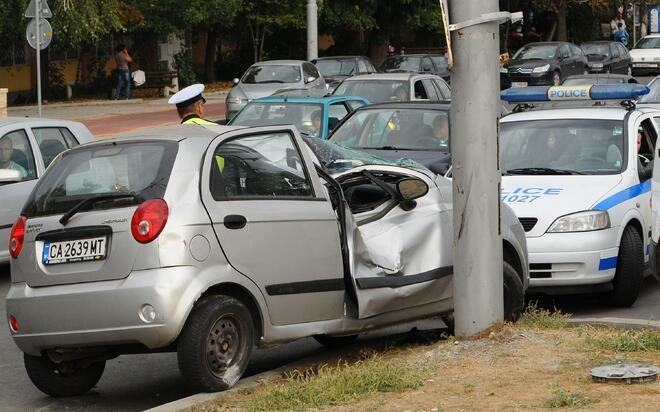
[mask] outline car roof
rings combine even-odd
[[[501,118],[501,122],[511,122],[518,121],[539,120],[580,119],[623,120],[628,112],[625,108],[613,107],[604,107],[600,108],[596,107],[581,107],[577,108],[560,108],[533,110],[523,112],[511,113]]]
[[[547,45],[558,46],[560,45],[569,44],[571,43],[559,41],[554,41],[552,42],[537,42],[529,43],[526,45],[524,46],[528,46]]]
[[[613,41],[601,40],[596,40],[594,41],[586,41],[581,43],[580,45],[589,44],[596,44],[594,43],[603,44],[617,43]]]
[[[0,117],[0,127],[13,124],[22,123],[27,123],[35,126],[58,125],[82,125],[82,123],[76,121],[55,119],[41,118],[19,117]]]
[[[355,110],[361,110],[361,111],[373,109],[420,109],[443,110],[449,110],[450,105],[447,101],[447,103],[416,101],[409,101],[407,102],[387,102],[374,104],[361,107]]]
[[[366,101],[363,97],[355,96],[338,96],[316,97],[299,97],[277,96],[268,96],[252,100],[255,102],[261,102],[282,103],[286,102],[293,103],[304,103],[331,104],[336,102],[353,100],[357,100]]]
[[[380,73],[366,74],[350,77],[344,80],[346,82],[350,81],[371,80],[402,80],[409,81],[411,78],[419,76],[426,76],[436,78],[441,78],[435,75],[429,74],[421,74],[410,72],[391,72],[389,73]]]
[[[99,139],[88,144],[102,144],[110,142],[127,142],[139,140],[157,140],[180,141],[190,138],[209,141],[218,136],[236,130],[245,129],[241,126],[182,125],[174,125],[162,127],[152,128],[127,133],[116,137]]]
[[[329,56],[319,57],[313,60],[317,61],[322,60],[331,60],[350,59],[356,59],[358,58],[367,59],[367,57],[360,55],[342,55],[340,56]]]
[[[252,66],[256,66],[275,65],[299,65],[306,62],[307,61],[299,60],[270,60],[266,61],[262,61],[254,63]]]

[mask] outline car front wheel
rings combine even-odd
[[[246,369],[253,347],[255,334],[253,321],[250,312],[242,302],[235,298],[223,295],[205,297],[194,307],[179,337],[177,347],[179,368],[183,376],[195,389],[206,392],[214,392],[230,388],[238,381]]]
[[[62,397],[83,395],[96,385],[102,376],[105,366],[105,361],[101,361],[85,364],[81,361],[73,361],[58,363],[52,362],[48,356],[35,356],[24,354],[24,363],[26,371],[30,379],[37,388],[48,395],[55,397]]]
[[[635,302],[639,294],[643,279],[643,264],[644,260],[643,243],[640,235],[637,230],[630,226],[625,228],[620,244],[615,275],[613,282],[613,290],[604,295],[605,301],[608,305],[618,307],[629,307]]]
[[[553,71],[552,82],[555,87],[561,84],[561,76],[559,72],[558,71],[555,71],[554,73]]]
[[[503,269],[504,315],[504,320],[508,322],[515,322],[521,317],[524,306],[524,293],[522,281],[520,276],[512,265],[505,261],[503,263]]]

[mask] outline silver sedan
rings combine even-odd
[[[156,130],[137,136],[100,141],[67,151],[54,162],[29,198],[11,236],[11,286],[6,302],[11,337],[23,352],[27,373],[37,388],[55,397],[86,393],[101,378],[106,360],[125,353],[177,350],[181,373],[198,390],[215,391],[229,388],[237,382],[245,370],[254,345],[265,345],[312,336],[328,346],[352,341],[360,332],[437,315],[448,317],[452,312],[452,202],[450,181],[411,161],[386,161],[317,139],[304,140],[292,126],[240,127],[177,126],[166,130]],[[504,293],[506,318],[513,321],[520,315],[528,276],[525,236],[519,221],[505,208],[503,239],[506,261],[504,265]]]

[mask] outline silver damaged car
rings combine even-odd
[[[413,162],[383,160],[317,139],[304,140],[292,126],[240,127],[177,126],[130,137],[102,140],[72,149],[59,156],[33,190],[10,234],[12,284],[5,303],[12,338],[23,352],[26,371],[37,388],[52,396],[82,395],[100,380],[106,361],[122,354],[169,350],[177,352],[180,370],[188,382],[201,391],[218,391],[234,386],[245,370],[254,346],[289,341],[314,335],[324,345],[347,343],[364,331],[437,315],[448,317],[452,314],[452,206],[450,181]],[[506,318],[513,320],[520,315],[529,275],[524,231],[507,207],[503,208],[503,232]]]

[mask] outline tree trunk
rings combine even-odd
[[[264,50],[264,46],[265,40],[266,30],[262,29],[261,37],[259,47],[259,56],[258,54],[259,61],[263,60]]]
[[[567,22],[567,0],[560,0],[557,15],[557,26],[556,41],[568,41]]]
[[[374,30],[371,34],[369,41],[369,57],[373,64],[378,67],[387,57],[387,52],[389,40],[389,34],[380,30]]]
[[[217,36],[218,32],[215,27],[211,27],[207,32],[207,38],[205,55],[204,72],[204,79],[205,83],[211,83],[215,82],[215,62],[216,58]]]

